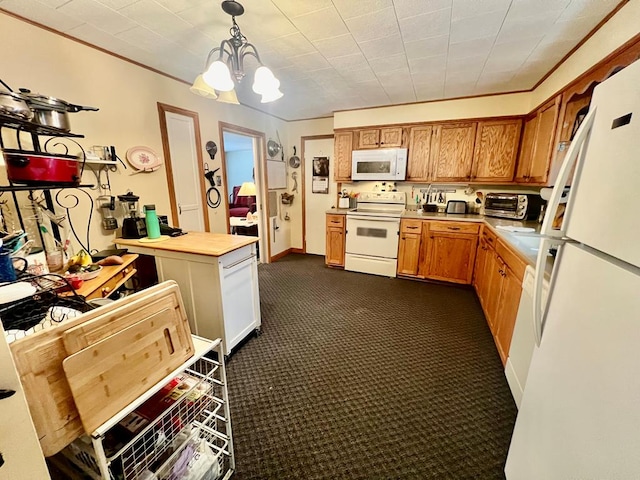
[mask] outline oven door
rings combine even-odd
[[[397,259],[400,218],[368,217],[359,217],[347,215],[346,253],[385,258]]]
[[[485,210],[489,210],[496,213],[499,213],[505,216],[510,217],[515,216],[518,210],[518,195],[487,195],[485,201]]]

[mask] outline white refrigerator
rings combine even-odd
[[[551,242],[559,245],[546,304],[541,306],[539,288],[534,292],[534,328],[539,345],[534,352],[505,467],[507,480],[600,479],[640,479],[640,60],[626,68],[596,87],[589,112],[571,145],[547,210],[553,212],[574,161],[578,162],[561,231],[552,230],[550,217],[543,223],[538,272]]]

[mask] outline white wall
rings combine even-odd
[[[307,120],[291,122],[287,123],[287,133],[290,146],[285,158],[289,158],[293,152],[293,146],[295,145],[299,156],[301,156],[301,137],[320,135],[333,135],[333,118],[320,118],[322,119]],[[294,183],[291,175],[294,171],[298,173],[298,193],[294,194],[295,196],[292,206],[284,206],[283,211],[289,214],[290,221],[285,221],[290,230],[290,244],[292,248],[303,249],[302,226],[302,203],[301,198],[302,186],[302,168],[292,169],[287,163],[287,170],[289,189],[287,190],[291,193]]]
[[[238,150],[236,151],[225,152],[225,156],[227,171],[227,191],[231,193],[234,186],[240,186],[245,182],[254,182],[253,173],[254,165],[253,150]]]
[[[435,121],[483,117],[518,115],[528,113],[530,104],[530,93],[518,93],[514,94],[496,95],[463,99],[438,101],[394,106],[334,112],[334,128],[345,128],[378,125]]]

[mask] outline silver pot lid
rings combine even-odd
[[[270,158],[274,158],[275,157],[280,153],[281,149],[281,148],[280,144],[275,141],[271,139],[267,142],[267,152]]]

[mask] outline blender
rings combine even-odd
[[[122,205],[124,210],[124,216],[122,228],[122,238],[129,239],[138,239],[146,236],[147,234],[145,220],[139,216],[138,203],[139,197],[135,195],[132,191],[128,191],[126,194],[117,196]]]

